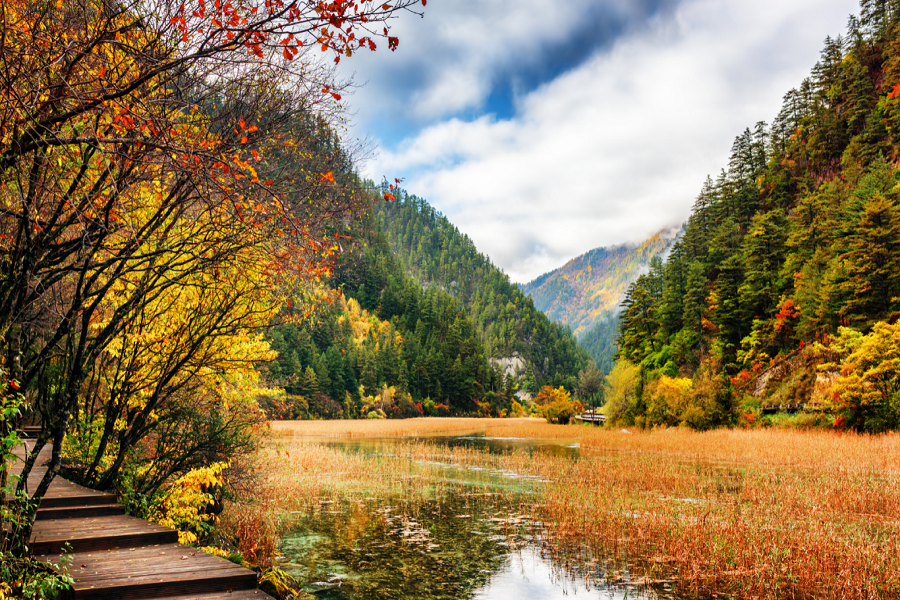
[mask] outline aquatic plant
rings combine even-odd
[[[531,522],[538,523],[545,550],[560,567],[614,582],[670,582],[678,593],[691,595],[718,594],[757,598],[812,597],[871,598],[897,596],[900,585],[900,434],[873,436],[816,431],[766,430],[718,430],[702,433],[682,429],[624,432],[585,426],[558,426],[535,420],[412,419],[407,421],[282,424],[288,435],[275,436],[257,458],[267,475],[255,501],[226,509],[226,517],[239,509],[244,518],[256,509],[264,519],[323,510],[328,502],[364,502],[368,497],[400,507],[411,515],[461,490],[479,486],[501,500],[514,497]],[[542,452],[498,454],[471,447],[453,447],[421,440],[395,441],[376,454],[364,454],[306,439],[303,434],[372,437],[404,434],[397,424],[418,437],[472,429],[493,437],[580,440],[579,459]],[[519,477],[520,487],[495,485],[498,473]],[[525,486],[540,490],[538,494],[522,493]]]

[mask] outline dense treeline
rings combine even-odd
[[[477,251],[472,241],[423,200],[398,189],[396,201],[380,203],[376,215],[405,270],[425,285],[437,286],[461,300],[474,321],[483,341],[487,355],[492,358],[520,356],[528,365],[536,382],[543,385],[574,387],[577,374],[590,360],[586,353],[578,347],[568,327],[551,322],[515,284],[485,256]]]
[[[378,229],[365,233],[366,228],[375,225],[370,221],[358,227],[364,237],[342,259],[333,283],[346,294],[335,305],[317,315],[313,321],[276,327],[269,335],[270,342],[280,355],[268,368],[273,380],[287,392],[281,416],[297,418],[322,417],[338,418],[364,416],[376,408],[389,416],[420,416],[425,412],[436,414],[467,413],[480,409],[472,400],[484,398],[486,392],[503,392],[504,378],[489,366],[476,330],[457,300],[441,290],[424,288],[403,274],[383,235]],[[504,408],[498,401],[497,410]]]
[[[686,395],[672,389],[671,382],[707,382],[716,417],[699,421],[706,425],[746,418],[755,401],[757,375],[787,360],[781,379],[767,382],[764,394],[789,393],[803,403],[814,394],[817,364],[846,358],[858,345],[843,343],[856,333],[869,334],[877,323],[896,320],[900,306],[900,212],[897,129],[900,118],[900,1],[862,0],[860,18],[851,17],[847,37],[826,40],[820,59],[809,78],[785,96],[783,107],[772,124],[759,123],[736,138],[727,168],[703,185],[685,230],[665,263],[658,261],[628,289],[620,321],[619,358],[640,365],[639,390],[629,415],[661,422],[684,422]],[[877,386],[887,391],[879,397],[853,403],[846,396],[825,398],[825,408],[842,423],[869,430],[898,425],[896,379],[885,375]],[[853,368],[846,362],[830,367],[833,374],[849,377]]]
[[[291,418],[383,416],[394,417],[449,414],[509,414],[523,411],[515,397],[516,391],[535,392],[543,385],[564,386],[574,389],[579,371],[590,361],[567,329],[550,323],[495,266],[475,250],[473,243],[424,202],[397,190],[397,200],[378,203],[372,216],[352,224],[352,244],[342,256],[330,284],[344,296],[307,322],[281,324],[267,336],[278,357],[268,368],[272,383],[285,390],[264,399],[271,415]],[[522,358],[519,369],[506,369],[498,359]]]
[[[585,349],[594,360],[598,368],[602,373],[607,374],[612,370],[618,350],[617,338],[618,328],[618,315],[610,311],[605,311],[591,329],[579,337],[578,342],[581,347]]]

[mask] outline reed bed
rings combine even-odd
[[[412,507],[423,501],[436,502],[446,493],[458,493],[461,485],[443,465],[479,469],[471,474],[468,485],[501,472],[529,478],[541,493],[516,497],[540,525],[556,562],[584,570],[598,564],[627,565],[631,577],[670,582],[681,594],[768,598],[900,598],[900,435],[873,436],[776,430],[693,432],[681,430],[627,433],[583,426],[555,426],[529,420],[422,419],[392,423],[284,424],[274,428],[276,435],[258,458],[266,474],[253,513],[268,514],[268,530],[278,530],[272,516],[319,509],[326,502],[384,498]],[[470,448],[454,448],[418,441],[395,444],[393,454],[373,457],[341,451],[306,439],[324,435],[350,432],[357,437],[387,437],[478,431],[490,437],[579,439],[582,452],[577,460],[538,452],[497,454]],[[225,517],[234,519],[239,507],[230,507]]]
[[[577,424],[553,425],[541,419],[418,418],[405,420],[271,421],[271,432],[277,437],[339,438],[354,439],[404,437],[414,438],[445,435],[483,434],[488,437],[548,440],[578,440],[583,450],[597,450],[605,452],[634,452],[642,454],[653,453],[690,460],[732,462],[738,464],[775,465],[815,468],[862,469],[887,474],[900,474],[900,433],[871,435],[825,431],[804,431],[780,429],[723,429],[704,432],[697,432],[681,428],[658,429],[651,431],[611,429]]]
[[[494,420],[474,418],[417,418],[402,420],[343,420],[321,421],[271,421],[270,427],[273,434],[277,436],[291,436],[317,438],[342,438],[351,439],[436,436],[443,435],[461,435],[479,433],[485,433]],[[522,427],[532,423],[544,423],[544,420],[524,418],[502,420]]]
[[[492,462],[495,469],[505,468],[502,461],[483,456],[481,452],[460,448],[454,453],[439,452],[440,447],[420,442],[410,442],[398,445],[394,454],[373,456],[347,452],[301,438],[275,439],[255,455],[255,469],[261,474],[254,495],[227,503],[220,520],[220,528],[233,534],[239,541],[239,551],[257,564],[267,566],[275,555],[281,532],[285,530],[293,515],[314,513],[333,504],[367,504],[372,501],[399,506],[414,515],[423,502],[439,502],[449,494],[471,494],[480,482],[484,492],[495,493],[490,488],[491,472],[484,468]],[[457,472],[444,468],[450,461],[457,467],[478,467],[460,482]]]

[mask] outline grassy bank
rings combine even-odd
[[[626,433],[582,426],[556,426],[529,420],[420,419],[407,421],[274,423],[271,444],[257,457],[264,476],[256,503],[230,507],[224,518],[231,526],[249,533],[257,527],[273,545],[279,525],[274,515],[317,509],[336,498],[352,502],[375,496],[406,504],[412,510],[421,501],[436,501],[459,485],[447,469],[428,465],[445,464],[483,469],[485,478],[493,470],[512,471],[542,480],[540,493],[529,497],[527,511],[542,524],[551,552],[563,563],[576,565],[627,563],[632,574],[652,580],[669,580],[683,593],[713,593],[739,597],[780,598],[886,598],[900,594],[900,435],[870,436],[778,430],[692,432],[681,430]],[[579,460],[539,453],[494,454],[470,448],[452,448],[413,440],[375,458],[353,454],[316,443],[315,438],[447,435],[477,432],[493,437],[580,440]]]

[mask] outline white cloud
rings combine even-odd
[[[381,119],[400,121],[412,118],[420,123],[481,108],[499,79],[514,79],[522,72],[544,69],[549,50],[573,45],[591,48],[615,37],[621,30],[642,22],[647,14],[681,0],[437,0],[430,0],[423,10],[424,18],[407,15],[393,23],[392,35],[399,36],[400,45],[396,53],[387,53],[382,47],[374,54],[363,52],[340,64],[343,75],[353,74],[366,86],[357,93],[353,103],[359,124],[364,128]]]
[[[455,118],[435,123],[386,151],[367,167],[372,175],[407,176],[405,188],[423,197],[446,215],[516,281],[526,281],[591,248],[640,239],[684,220],[707,174],[715,174],[725,165],[733,137],[759,120],[771,120],[779,110],[783,94],[800,83],[817,60],[825,36],[842,34],[847,16],[857,7],[852,0],[729,0],[690,0],[671,13],[659,15],[649,26],[622,38],[572,70],[518,99],[516,116],[500,121],[489,115],[466,121]],[[425,86],[422,99],[443,88]],[[482,30],[470,20],[460,28]],[[453,97],[449,105],[474,101]]]

